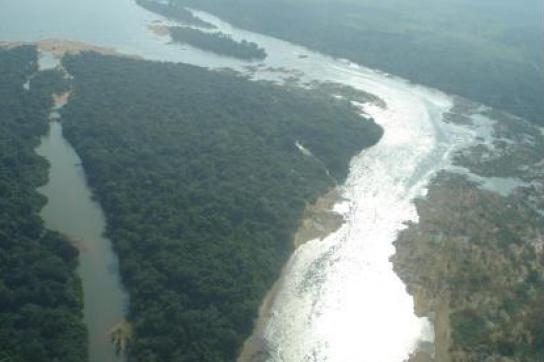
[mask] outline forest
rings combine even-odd
[[[65,135],[81,157],[90,185],[106,213],[108,234],[119,257],[122,280],[130,295],[129,319],[135,331],[129,350],[128,361],[234,361],[242,344],[251,332],[259,304],[293,249],[292,240],[306,205],[346,178],[351,157],[378,141],[383,130],[372,121],[362,118],[348,102],[301,89],[289,89],[265,82],[254,82],[233,74],[181,64],[151,62],[88,53],[64,58],[63,65],[74,78],[71,101],[61,110]],[[296,146],[296,141],[310,150],[314,156],[304,155]]]
[[[75,273],[78,253],[61,235],[45,229],[38,213],[47,201],[35,189],[47,182],[48,163],[34,152],[40,137],[47,132],[49,111],[52,106],[52,94],[62,89],[64,85],[59,73],[52,70],[37,73],[37,49],[31,45],[9,49],[0,48],[0,141],[0,362],[46,362],[55,361],[78,362],[87,360],[87,335],[82,319],[82,294],[80,282]],[[23,86],[30,81],[28,90]]]
[[[234,40],[228,35],[218,32],[210,33],[187,27],[169,27],[169,31],[172,39],[175,42],[185,43],[195,47],[213,52],[217,54],[233,57],[246,60],[264,59],[267,55],[265,50],[260,47],[256,43],[243,40],[239,42]]]
[[[394,0],[169,0],[173,4],[182,5],[209,12],[241,28],[262,33],[305,46],[335,57],[348,59],[357,63],[384,71],[430,87],[478,101],[492,107],[507,111],[544,126],[544,62],[542,22],[543,3],[539,0],[527,0],[523,2],[475,0],[443,0],[439,2],[431,0],[408,1]]]

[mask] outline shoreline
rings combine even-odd
[[[258,316],[254,323],[253,333],[245,340],[241,350],[236,360],[238,362],[264,362],[268,360],[269,354],[263,336],[266,326],[272,315],[272,308],[277,295],[284,281],[286,273],[289,268],[289,260],[282,268],[280,272],[279,277],[273,284],[271,288],[267,292],[258,310]]]
[[[306,243],[316,239],[322,239],[338,230],[344,223],[344,218],[338,213],[333,210],[334,206],[338,203],[345,200],[341,195],[341,191],[337,185],[321,196],[312,204],[308,204],[304,211],[299,227],[293,237],[293,252],[281,270],[278,278],[267,292],[264,297],[259,308],[257,317],[254,322],[254,326],[252,334],[246,339],[236,361],[239,362],[264,362],[268,360],[269,354],[263,335],[265,331],[267,324],[273,314],[273,306],[279,291],[284,282],[286,274],[290,267],[291,259],[294,254],[299,247]]]
[[[539,284],[537,280],[544,280],[542,237],[544,230],[543,218],[544,174],[544,137],[538,135],[538,128],[505,113],[494,112],[487,142],[474,144],[453,156],[454,169],[463,168],[462,172],[445,169],[432,178],[426,195],[415,200],[419,221],[408,225],[398,236],[394,244],[396,250],[391,259],[395,271],[414,298],[416,315],[428,317],[433,323],[435,336],[433,361],[474,360],[486,359],[515,361],[532,360],[535,347],[519,347],[520,339],[532,340],[539,332],[532,327],[535,313],[538,313],[538,294],[544,296],[544,284]],[[526,181],[505,190],[498,185],[488,184],[487,179],[506,179],[516,177]],[[530,137],[532,142],[517,141],[507,148],[496,148],[497,140],[517,140]],[[491,345],[511,346],[510,352],[503,353],[500,349],[491,349],[482,356],[482,349]],[[530,291],[525,300],[511,306],[519,297],[516,293],[521,290]],[[461,120],[474,128],[474,119],[469,117]],[[475,108],[468,116],[481,114]],[[479,330],[473,325],[474,321],[483,328]]]
[[[8,49],[28,45],[32,45],[37,47],[40,52],[49,53],[55,57],[60,58],[67,54],[71,54],[76,55],[82,52],[89,51],[100,53],[100,54],[131,58],[136,59],[141,59],[141,57],[136,55],[123,54],[114,48],[89,44],[84,42],[64,39],[51,38],[34,41],[0,41],[0,47]]]

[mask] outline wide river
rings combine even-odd
[[[394,252],[393,242],[406,221],[418,221],[413,198],[424,194],[430,177],[437,171],[449,166],[452,151],[473,141],[476,132],[442,122],[442,116],[453,104],[453,97],[346,61],[338,60],[280,40],[236,28],[208,14],[196,13],[235,38],[253,41],[266,49],[269,56],[250,72],[257,79],[275,79],[296,75],[303,81],[333,81],[375,94],[387,103],[386,110],[368,104],[361,109],[373,117],[385,130],[384,138],[376,146],[364,151],[352,160],[349,177],[342,189],[345,200],[335,208],[345,216],[346,222],[338,231],[321,240],[310,241],[296,250],[285,269],[283,280],[272,303],[272,317],[267,321],[260,337],[274,361],[401,362],[422,342],[434,340],[434,331],[429,321],[414,314],[413,300],[392,268],[389,258]],[[138,55],[146,59],[182,62],[213,68],[227,67],[246,72],[248,63],[219,56],[190,47],[170,44],[169,39],[155,34],[148,29],[148,24],[168,21],[137,6],[130,0],[0,0],[0,41],[34,41],[51,38],[74,40],[114,48],[122,53]],[[58,187],[56,178],[62,177],[65,188],[47,192],[50,202],[44,212],[48,226],[67,231],[75,227],[74,235],[83,238],[107,260],[88,260],[82,256],[81,275],[87,297],[86,317],[91,336],[91,358],[93,362],[115,360],[95,350],[106,347],[92,339],[106,332],[104,324],[97,328],[89,318],[104,313],[107,325],[115,324],[121,316],[124,298],[114,273],[106,274],[116,265],[107,241],[100,237],[104,227],[98,206],[90,204],[89,193],[75,154],[62,137],[60,123],[52,123],[51,130],[40,149],[52,164],[50,183]],[[53,216],[47,216],[51,208],[64,209],[64,215]],[[71,209],[70,203],[80,203],[85,206]],[[115,311],[110,315],[110,304]]]

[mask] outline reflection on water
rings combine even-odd
[[[46,158],[50,162],[49,182],[38,191],[48,198],[48,202],[41,213],[47,228],[60,232],[70,238],[81,250],[78,271],[84,290],[84,318],[89,334],[89,350],[91,362],[110,362],[123,361],[116,354],[108,336],[109,329],[124,319],[127,298],[121,287],[117,271],[117,260],[111,249],[110,242],[101,235],[105,229],[104,217],[98,204],[91,199],[91,193],[86,182],[79,158],[73,149],[62,136],[62,127],[58,121],[50,122],[50,133],[43,137],[41,145],[36,149],[37,153]]]
[[[363,110],[385,128],[384,139],[376,146],[363,152],[352,160],[350,175],[342,191],[347,201],[342,206],[347,222],[336,232],[323,240],[314,240],[300,247],[289,261],[284,280],[272,305],[273,317],[266,323],[262,338],[272,353],[271,359],[278,361],[345,361],[396,362],[404,360],[420,341],[434,339],[429,320],[413,315],[413,301],[392,269],[389,257],[394,251],[392,243],[406,220],[418,221],[412,198],[424,193],[429,177],[439,168],[447,166],[454,148],[471,140],[474,135],[458,127],[441,123],[442,115],[451,107],[452,99],[448,96],[345,61],[340,61],[273,38],[237,29],[209,14],[196,12],[200,16],[237,40],[244,39],[255,42],[266,49],[268,56],[263,62],[251,63],[253,78],[272,79],[293,74],[305,82],[315,80],[342,83],[377,95],[387,102],[386,110],[366,105]],[[50,38],[70,39],[113,48],[124,53],[139,55],[147,59],[183,62],[214,68],[227,67],[246,72],[249,63],[201,51],[192,47],[170,44],[169,39],[155,34],[148,29],[149,23],[169,24],[168,20],[139,8],[130,0],[18,0],[0,3],[0,39],[29,41]],[[73,151],[60,137],[60,125],[54,122],[50,133],[39,150],[52,161],[52,181],[44,190],[52,200],[62,201],[64,206],[49,204],[43,213],[51,228],[62,228],[65,233],[91,241],[98,240],[97,246],[90,244],[93,249],[82,256],[82,273],[86,295],[86,316],[113,313],[121,317],[121,305],[111,305],[107,291],[116,287],[104,285],[118,281],[110,275],[86,275],[92,263],[103,263],[98,270],[112,264],[113,257],[100,235],[104,227],[102,218],[95,204],[90,203],[81,172],[73,165],[79,162]],[[63,187],[67,182],[73,182],[73,186]],[[123,300],[119,295],[112,299]]]

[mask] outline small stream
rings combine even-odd
[[[43,137],[41,144],[35,151],[50,162],[49,182],[38,190],[49,199],[41,214],[47,228],[62,233],[71,239],[80,250],[78,273],[82,281],[84,293],[84,321],[87,326],[89,337],[89,362],[113,362],[122,361],[123,357],[117,356],[108,333],[114,326],[124,320],[128,298],[120,283],[117,258],[113,252],[110,241],[103,236],[106,224],[101,208],[92,198],[78,155],[62,135],[62,124],[58,121],[51,121],[49,133]]]

